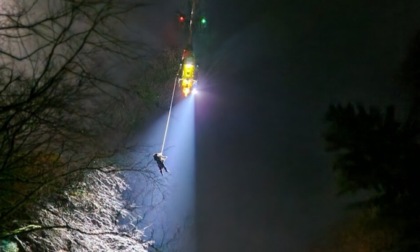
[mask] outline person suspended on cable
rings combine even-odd
[[[162,169],[163,171],[164,169],[167,173],[168,171],[165,165],[164,166],[164,162],[167,157],[162,155],[162,153],[155,153],[153,156],[153,157],[157,164],[159,168],[160,173],[163,175]]]

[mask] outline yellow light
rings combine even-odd
[[[186,79],[187,78],[194,78],[194,73],[195,69],[194,65],[190,64],[185,64],[183,68],[182,78]]]
[[[190,93],[191,89],[190,91],[190,88],[183,88],[183,93],[186,98]]]

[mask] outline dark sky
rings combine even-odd
[[[420,1],[315,0],[307,1],[264,1],[214,0],[204,2],[209,21],[209,29],[207,34],[196,40],[197,56],[201,62],[200,81],[205,92],[196,99],[196,192],[197,252],[230,251],[307,251],[308,244],[319,237],[332,222],[342,216],[345,200],[335,197],[333,176],[322,143],[323,116],[330,102],[362,102],[366,104],[380,105],[404,101],[404,95],[397,87],[395,79],[409,40],[420,27]]]

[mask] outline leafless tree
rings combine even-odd
[[[64,192],[56,193],[42,200],[35,205],[36,209],[38,222],[13,231],[19,234],[13,237],[25,251],[55,251],[59,250],[66,251],[145,251],[150,242],[144,241],[143,231],[139,230],[136,225],[139,221],[137,216],[132,214],[130,210],[133,206],[122,199],[122,192],[128,188],[124,180],[112,167],[104,167],[88,172],[79,182],[69,184]],[[15,234],[7,233],[9,237]]]
[[[127,186],[118,173],[128,167],[119,167],[100,161],[112,156],[118,145],[111,145],[106,135],[116,129],[125,129],[129,123],[125,120],[118,120],[113,112],[116,103],[124,104],[123,93],[127,91],[110,80],[98,60],[115,55],[126,58],[136,57],[115,31],[115,23],[123,22],[122,15],[129,10],[142,4],[131,5],[129,1],[47,0],[5,1],[0,2],[0,224],[0,239],[14,239],[24,251],[59,251],[143,251],[148,243],[142,240],[142,232],[133,224],[138,220],[126,210],[131,208],[120,196]],[[128,169],[139,169],[133,166]]]

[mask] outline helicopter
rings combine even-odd
[[[188,45],[183,51],[181,62],[180,71],[180,77],[178,78],[178,82],[181,88],[183,95],[186,97],[195,92],[195,87],[197,83],[197,79],[198,65],[196,64],[196,60],[191,45]]]
[[[195,87],[197,83],[197,77],[198,67],[192,46],[193,42],[193,33],[201,31],[207,27],[207,21],[205,17],[199,7],[200,0],[188,0],[188,9],[191,11],[189,16],[178,10],[178,21],[181,27],[188,28],[188,40],[187,45],[183,51],[181,61],[180,69],[178,73],[178,82],[182,92],[185,98],[191,94],[195,93]]]

